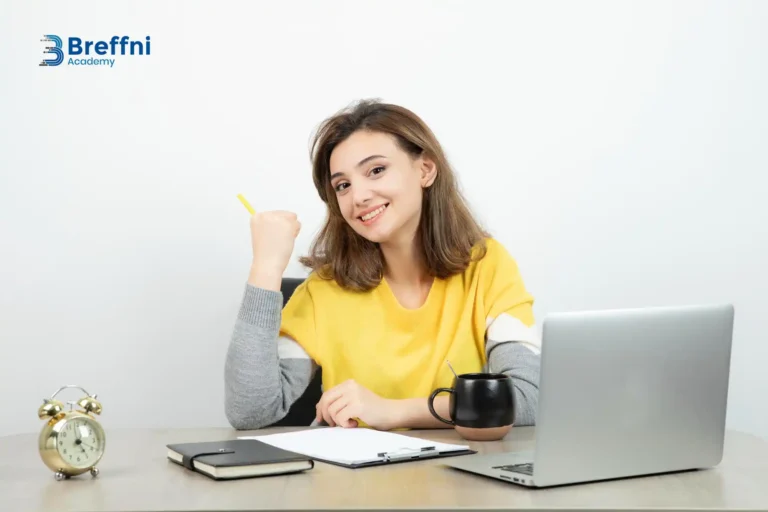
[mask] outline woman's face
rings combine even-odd
[[[419,157],[414,159],[399,147],[394,137],[388,134],[361,130],[354,133],[335,148],[330,157],[331,184],[335,192],[342,215],[352,228],[360,235],[373,242],[379,243],[408,242],[416,233],[421,213],[423,189],[434,181],[436,170],[432,161]]]

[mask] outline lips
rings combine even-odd
[[[360,220],[366,225],[370,224],[381,216],[386,210],[389,204],[385,202],[385,204],[365,210],[358,218]]]

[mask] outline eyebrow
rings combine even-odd
[[[361,160],[355,167],[359,168],[360,167],[366,163],[374,159],[379,158],[387,158],[383,155],[371,155]],[[344,175],[344,173],[342,172],[337,172],[332,174],[330,179],[332,180],[336,178]]]

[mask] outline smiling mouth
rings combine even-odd
[[[357,218],[365,223],[369,222],[373,220],[386,210],[389,204],[386,203],[375,210]]]

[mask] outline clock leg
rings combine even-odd
[[[90,470],[91,475],[95,478],[96,477],[99,475],[99,469],[95,467],[92,467]]]
[[[54,476],[57,481],[61,481],[65,479],[66,479],[66,475],[60,471],[57,471]]]

